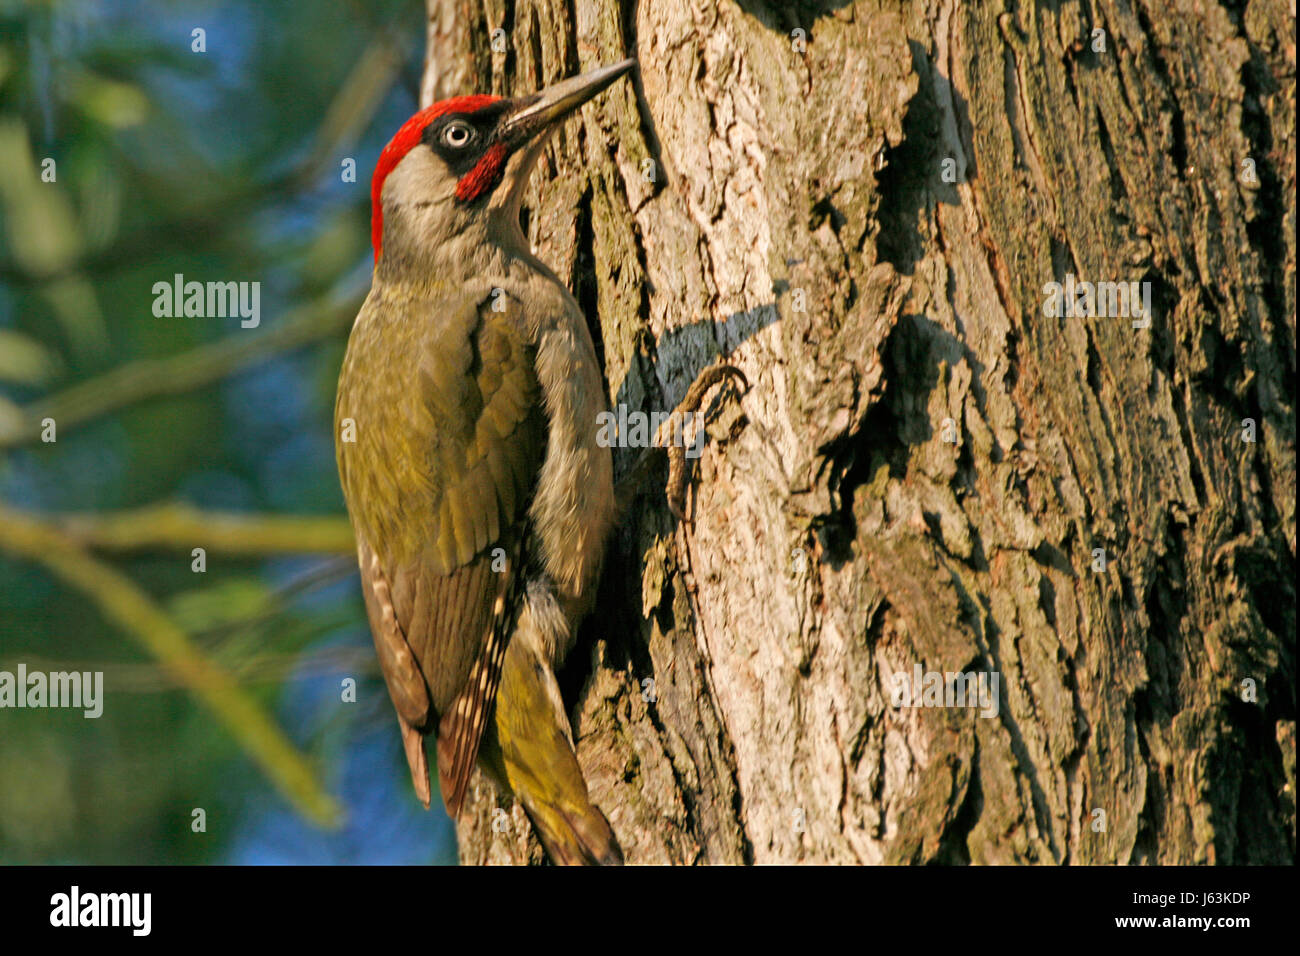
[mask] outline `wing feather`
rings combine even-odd
[[[362,563],[363,587],[381,665],[401,723],[414,778],[427,771],[412,750],[408,726],[438,736],[438,774],[445,804],[454,816],[460,810],[486,723],[492,711],[520,587],[528,502],[545,454],[546,423],[531,349],[509,316],[469,299],[449,308],[409,302],[408,313],[379,331],[359,317],[349,349],[377,346],[379,336],[423,329],[424,338],[400,347],[402,361],[411,362],[408,374],[389,374],[381,381],[349,377],[351,353],[345,363],[335,417],[347,416],[349,407],[362,407],[371,417],[358,421],[356,445],[339,445],[340,472],[359,541],[365,542]],[[505,549],[505,568],[492,568],[497,548]],[[354,401],[364,388],[367,402]],[[397,343],[387,341],[388,355]]]

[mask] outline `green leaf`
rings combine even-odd
[[[62,371],[62,365],[57,356],[41,343],[22,333],[10,330],[0,330],[0,381],[26,385],[43,385]]]
[[[72,85],[74,95],[71,102],[80,108],[87,117],[111,127],[121,129],[140,125],[148,117],[150,102],[145,93],[136,84],[114,80],[90,73],[83,73],[75,78]]]

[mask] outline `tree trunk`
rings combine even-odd
[[[709,441],[694,468],[690,524],[672,520],[657,484],[613,540],[594,616],[563,676],[584,771],[630,862],[1283,863],[1295,861],[1295,25],[1286,0],[1192,0],[779,2],[758,0],[429,0],[427,99],[468,92],[521,93],[633,54],[640,76],[612,88],[555,137],[528,196],[527,234],[586,309],[614,403],[645,411],[673,408],[698,370],[722,352],[748,376],[750,390],[714,399]],[[480,776],[459,832],[464,863],[541,860],[521,809],[492,825],[499,797]],[[1052,314],[1050,284],[1146,282],[1151,317]],[[980,701],[907,697],[919,668],[921,690],[971,672],[989,693]]]

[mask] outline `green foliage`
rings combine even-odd
[[[424,17],[418,0],[318,4],[305,2],[89,2],[0,3],[0,443],[0,508],[38,517],[113,511],[179,500],[204,510],[342,517],[329,420],[342,342],[369,267],[367,172],[388,133],[413,108]],[[230,844],[238,815],[276,776],[253,759],[240,736],[94,598],[0,535],[0,669],[103,670],[108,689],[103,718],[86,720],[78,710],[0,710],[0,862],[188,862],[220,859]],[[341,633],[368,643],[354,579],[323,555],[283,558],[209,550],[203,572],[192,566],[191,541],[85,552],[131,582],[275,723],[286,723],[316,787],[331,788],[339,740],[391,715],[363,708],[310,725],[277,711],[288,681],[307,670],[337,687],[338,673],[312,664]],[[154,286],[179,274],[200,282],[260,282],[261,325],[243,329],[238,317],[168,318],[154,315]],[[54,443],[31,431],[47,406],[60,409]],[[270,341],[291,316],[309,331],[288,342]],[[198,805],[208,810],[208,834],[193,834],[189,812]],[[222,365],[225,343],[255,343],[239,360]],[[355,159],[357,183],[341,180],[342,159]],[[195,28],[206,30],[206,53],[190,48]],[[184,357],[215,346],[214,358],[187,364]],[[120,409],[112,399],[128,390],[132,398]]]

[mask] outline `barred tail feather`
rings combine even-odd
[[[501,639],[490,638],[471,673],[469,685],[440,720],[437,735],[437,761],[440,790],[448,813],[454,820],[458,818],[474,768],[482,736],[499,682],[501,662],[505,648],[503,635]]]
[[[437,762],[440,788],[447,811],[453,820],[458,819],[476,763],[480,745],[494,707],[518,599],[521,576],[516,572],[522,562],[522,542],[499,576],[499,582],[484,642],[464,688],[440,719],[437,734]]]

